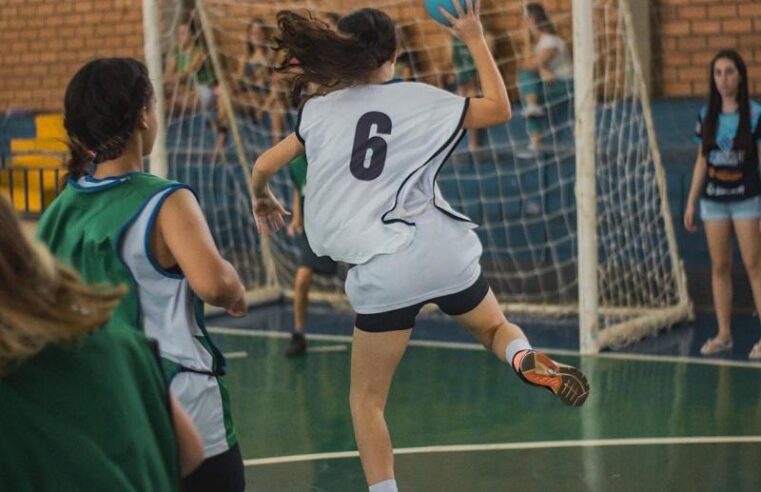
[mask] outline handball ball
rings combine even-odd
[[[439,12],[439,7],[443,7],[447,11],[454,17],[459,17],[452,2],[455,1],[460,1],[463,12],[467,11],[466,2],[470,0],[424,0],[424,6],[429,15],[436,21],[446,26],[450,25],[449,21]]]

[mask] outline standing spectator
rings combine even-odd
[[[261,120],[264,112],[264,102],[270,90],[270,82],[274,60],[272,48],[269,44],[271,40],[271,31],[261,18],[251,18],[247,29],[246,52],[246,58],[240,65],[237,77],[239,92],[243,95],[247,108],[255,120]]]
[[[746,64],[735,50],[723,50],[716,55],[710,65],[710,87],[707,106],[700,111],[695,132],[695,142],[700,144],[684,217],[685,228],[690,231],[696,231],[695,210],[700,196],[700,215],[705,227],[712,267],[712,290],[718,325],[718,334],[704,343],[700,354],[709,355],[730,350],[733,345],[730,327],[733,291],[731,279],[732,247],[733,230],[737,238],[743,262],[750,282],[757,312],[761,312],[761,233],[759,229],[761,214],[761,180],[759,176],[759,156],[761,152],[761,105],[750,100]],[[761,359],[761,342],[754,345],[749,355],[749,359]]]

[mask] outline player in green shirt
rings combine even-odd
[[[11,207],[4,199],[0,199],[0,312],[0,474],[0,489],[10,491],[81,491],[100,490],[134,492],[153,491],[180,491],[180,475],[186,475],[201,463],[203,453],[201,439],[183,410],[168,393],[154,344],[139,331],[116,320],[109,321],[113,309],[121,300],[125,288],[93,288],[82,283],[78,275],[55,261],[45,249],[27,240]]]
[[[319,257],[313,252],[304,231],[303,222],[304,191],[306,186],[307,166],[306,156],[302,155],[292,161],[289,167],[289,171],[293,186],[293,217],[286,231],[290,237],[298,237],[300,250],[299,263],[294,282],[294,329],[289,347],[285,354],[289,356],[303,354],[306,350],[305,328],[309,293],[314,273],[326,275],[335,275],[337,271],[337,264],[327,256]]]

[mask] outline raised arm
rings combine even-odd
[[[464,128],[481,128],[491,126],[508,121],[512,114],[511,107],[504,81],[489,48],[480,20],[480,0],[465,0],[467,11],[463,11],[459,1],[452,1],[457,13],[457,19],[440,6],[440,11],[449,21],[452,27],[447,28],[452,35],[460,38],[468,48],[474,61],[479,77],[483,93],[483,97],[471,98],[467,113],[463,124]]]

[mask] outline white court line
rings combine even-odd
[[[650,446],[661,445],[761,443],[761,436],[699,436],[693,437],[635,438],[611,439],[565,440],[485,444],[433,446],[404,448],[394,449],[394,455],[445,453],[540,449],[554,449],[578,447]],[[337,459],[354,458],[360,457],[357,451],[336,452],[296,455],[244,460],[244,466],[252,466]]]
[[[678,363],[756,369],[761,369],[761,362],[740,361],[736,360],[673,356],[665,355],[656,355],[604,352],[597,354],[583,356],[576,351],[564,349],[556,349],[535,347],[539,350],[552,355],[573,356],[603,359],[656,362],[669,363]],[[212,327],[208,330],[213,333],[226,335],[271,338],[289,338],[291,333],[272,331],[216,327]],[[408,346],[435,348],[483,351],[484,347],[476,343],[450,342],[419,340],[411,340]],[[343,335],[309,334],[309,338],[316,340],[351,343],[352,337]]]
[[[306,349],[308,353],[325,352],[344,352],[348,351],[348,345],[330,345],[328,346],[310,346]]]
[[[238,359],[245,358],[248,356],[247,352],[243,351],[237,351],[239,352],[234,352],[224,353],[223,356],[227,359]]]

